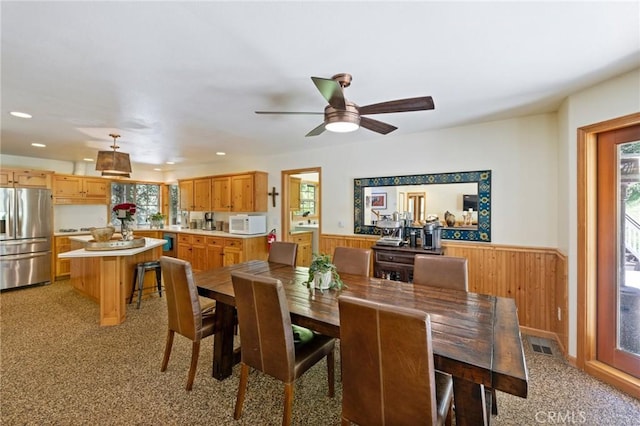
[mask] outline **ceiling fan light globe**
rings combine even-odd
[[[360,116],[357,108],[354,103],[347,101],[346,104],[346,109],[343,110],[334,108],[330,105],[325,108],[325,129],[329,131],[341,133],[351,132],[357,130],[360,126]]]
[[[360,127],[357,123],[351,122],[344,122],[339,121],[335,122],[330,122],[325,125],[326,130],[339,133],[344,133],[351,132],[356,130]]]

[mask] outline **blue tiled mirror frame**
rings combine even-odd
[[[461,230],[442,228],[441,239],[490,242],[491,238],[491,170],[456,172],[384,177],[360,178],[354,179],[354,233],[374,235],[376,231],[375,226],[364,225],[364,187],[372,187],[427,184],[466,183],[478,183],[478,225],[477,230]]]

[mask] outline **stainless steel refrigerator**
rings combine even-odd
[[[52,197],[51,189],[23,188],[0,188],[0,290],[17,287],[50,282],[51,273]]]

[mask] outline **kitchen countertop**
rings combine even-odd
[[[131,256],[158,247],[162,246],[167,242],[163,239],[157,239],[144,237],[146,246],[129,249],[112,250],[88,251],[83,248],[58,254],[58,258],[73,258],[96,257],[123,256]],[[87,242],[94,238],[90,235],[78,235],[70,237],[71,240],[83,242]]]
[[[190,229],[177,226],[169,226],[162,229],[151,229],[148,227],[139,227],[133,230],[134,236],[135,236],[136,231],[154,231],[170,233],[181,233],[198,235],[213,236],[244,239],[265,236],[269,233],[252,234],[248,235],[242,234],[235,234],[227,232],[214,230]],[[55,232],[53,236],[77,236],[90,235],[90,231],[78,231],[74,232]],[[116,232],[119,232],[119,227],[116,227]]]

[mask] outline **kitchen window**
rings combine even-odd
[[[313,217],[317,216],[316,205],[317,188],[315,183],[302,182],[300,192],[300,210],[294,213],[296,216],[309,217]]]
[[[112,211],[114,206],[121,203],[134,203],[136,206],[136,212],[134,218],[137,225],[147,224],[147,218],[152,214],[161,211],[160,185],[156,184],[132,183],[121,183],[113,182],[111,185],[111,202],[110,211]],[[113,214],[110,221],[114,225],[120,225],[120,221]]]

